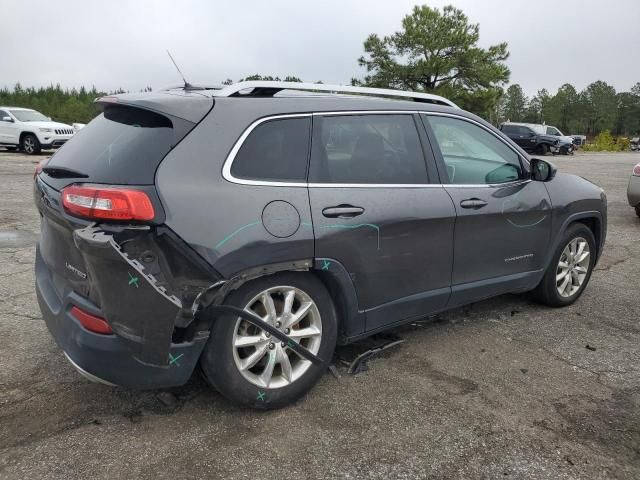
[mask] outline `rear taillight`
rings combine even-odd
[[[155,214],[152,202],[145,192],[137,190],[114,188],[102,188],[79,186],[70,186],[62,189],[63,205],[66,211],[73,215],[91,219],[118,220],[122,221],[129,220],[149,221],[153,219]]]
[[[636,176],[640,176],[640,163],[638,163],[633,169],[633,175]]]
[[[89,313],[75,306],[71,307],[71,313],[80,323],[83,327],[92,332],[102,334],[112,334],[113,331],[107,322],[102,318]]]
[[[51,158],[45,158],[36,164],[34,172],[34,178],[42,172],[43,168],[49,160]]]

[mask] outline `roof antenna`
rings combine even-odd
[[[167,54],[182,78],[184,82],[184,90],[188,90],[192,88],[192,86],[186,79],[169,51],[170,50],[167,50]]]

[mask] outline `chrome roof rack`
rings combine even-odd
[[[417,102],[430,103],[459,108],[456,104],[445,98],[437,95],[427,93],[388,89],[338,85],[279,81],[246,81],[233,84],[212,92],[212,96],[221,97],[251,96],[260,97],[266,97],[273,96],[277,93],[286,90],[316,92],[323,92],[331,94],[354,94],[385,97],[407,98]]]

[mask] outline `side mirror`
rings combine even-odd
[[[5,117],[2,117],[2,121],[7,122],[13,123],[14,121],[11,117],[7,116],[3,116]]]
[[[552,180],[555,176],[557,172],[557,167],[550,162],[540,159],[536,158],[532,158],[530,162],[531,176],[532,180],[537,181],[546,182]]]

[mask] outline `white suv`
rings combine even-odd
[[[73,136],[75,132],[71,126],[53,121],[41,113],[31,109],[12,107],[0,107],[0,146],[4,146],[11,150],[20,149],[29,154],[38,154],[43,149],[58,148]]]

